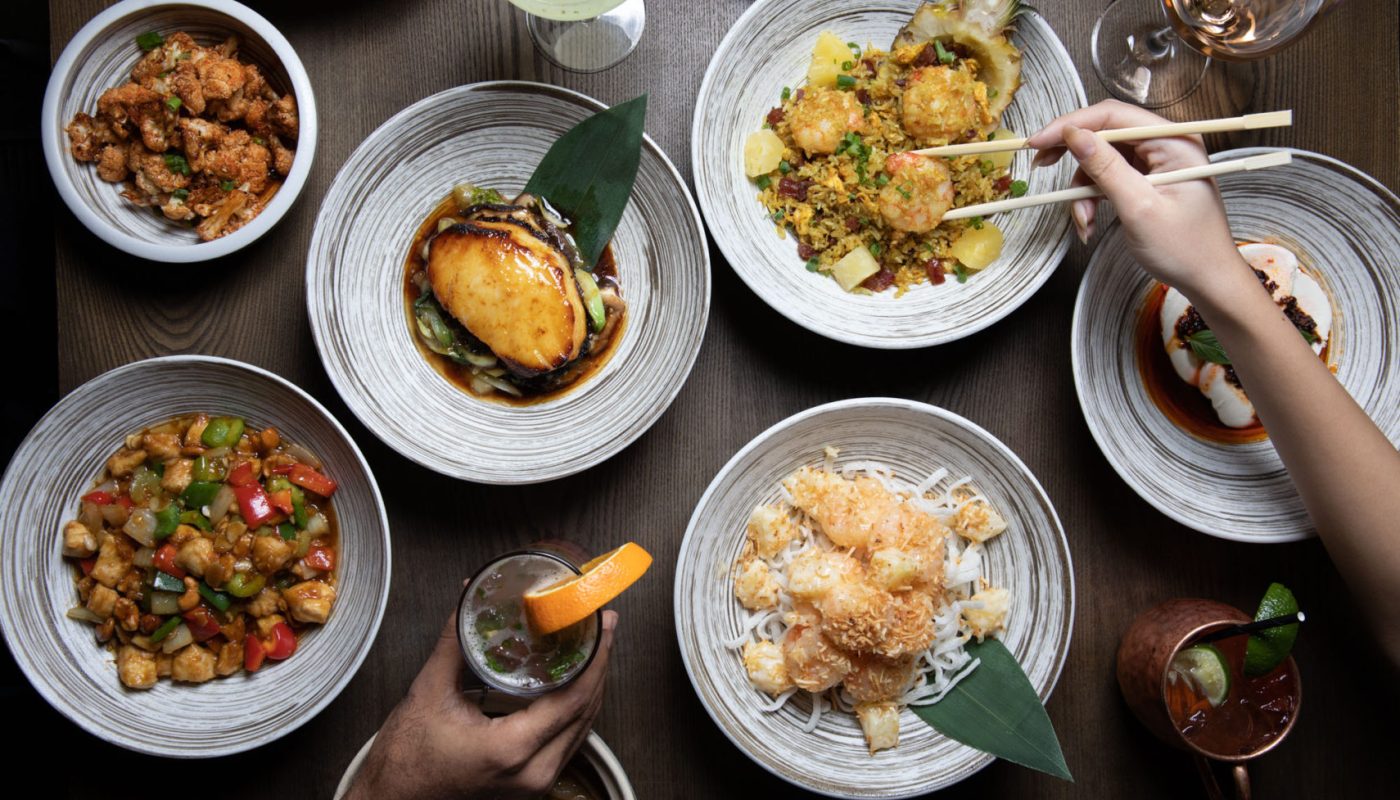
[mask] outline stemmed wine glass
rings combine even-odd
[[[1097,19],[1092,36],[1093,65],[1102,83],[1117,98],[1153,109],[1172,104],[1191,94],[1199,85],[1212,58],[1243,61],[1267,57],[1297,40],[1314,22],[1342,0],[1114,0]]]
[[[535,46],[549,61],[562,68],[577,72],[598,72],[612,67],[628,56],[640,40],[645,24],[644,0],[508,0],[526,12],[528,29]]]

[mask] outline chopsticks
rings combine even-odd
[[[1236,117],[1105,130],[1096,133],[1107,142],[1131,141],[1167,137],[1291,126],[1292,120],[1291,110],[1250,114]],[[1011,151],[1027,149],[1026,138],[1009,138],[928,148],[910,151],[917,154],[949,157]]]
[[[1164,185],[1201,179],[1232,173],[1285,165],[1291,162],[1291,154],[1285,151],[1279,151],[1253,156],[1159,173],[1149,173],[1144,176],[1151,185]],[[1104,193],[1096,186],[1083,186],[1046,193],[966,206],[950,210],[943,216],[942,220],[955,220],[987,215],[1034,206],[1100,197]]]

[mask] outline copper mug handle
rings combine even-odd
[[[1199,754],[1194,757],[1197,768],[1210,800],[1224,800],[1224,795],[1218,781],[1211,761]],[[1233,764],[1231,771],[1235,788],[1234,796],[1236,800],[1251,800],[1251,785],[1246,763],[1241,762]]]

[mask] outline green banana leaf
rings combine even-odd
[[[573,222],[571,232],[585,264],[593,267],[610,239],[628,202],[639,165],[647,101],[646,94],[598,113],[581,122],[557,140],[540,163],[525,188],[525,192],[544,198]]]
[[[1053,727],[1037,693],[1015,658],[998,639],[989,638],[980,643],[971,640],[966,646],[967,653],[982,662],[937,703],[910,709],[920,718],[945,736],[1001,758],[1069,781],[1073,781]]]

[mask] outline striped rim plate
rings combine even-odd
[[[604,105],[568,89],[527,82],[493,82],[452,88],[415,103],[377,128],[349,158],[326,195],[308,253],[307,299],[311,328],[327,372],[348,406],[372,432],[405,457],[445,475],[485,483],[512,484],[539,482],[577,473],[618,453],[647,430],[669,406],[690,372],[704,336],[710,297],[708,250],[698,215],[683,181],[656,143],[646,137],[632,197],[611,242],[629,315],[607,364],[560,397],[524,406],[501,405],[471,396],[437,373],[418,351],[403,297],[404,265],[415,231],[460,181],[517,193],[557,138]]]
[[[1048,279],[1068,249],[1072,227],[1063,207],[1043,206],[996,217],[1006,236],[1002,256],[991,266],[965,283],[921,284],[902,296],[847,294],[830,278],[807,272],[791,235],[781,239],[757,198],[758,188],[743,174],[742,151],[746,136],[759,128],[784,86],[797,86],[805,77],[813,45],[820,32],[831,31],[852,42],[887,47],[918,5],[912,2],[827,0],[759,0],[732,27],[714,54],[699,92],[692,127],[692,159],[697,196],[712,235],[728,262],[749,288],[783,316],[813,332],[854,345],[888,349],[918,348],[957,340],[993,324],[1019,307]],[[1058,116],[1086,106],[1084,91],[1071,58],[1046,21],[1032,11],[1019,16],[1013,40],[1023,52],[1022,85],[1003,117],[1004,126],[1027,135]],[[1011,174],[1028,182],[1028,193],[1042,193],[1068,185],[1073,169],[1072,158],[1053,167],[1031,170],[1029,151],[1015,154]]]
[[[1314,534],[1308,514],[1271,443],[1225,444],[1200,439],[1173,424],[1148,397],[1133,347],[1135,322],[1156,283],[1132,262],[1121,225],[1116,222],[1106,230],[1091,259],[1078,294],[1072,328],[1072,366],[1077,392],[1088,427],[1112,467],[1143,499],[1179,523],[1217,537],[1252,542],[1294,541]],[[1285,167],[1217,178],[1235,239],[1276,242],[1294,251],[1309,270],[1319,276],[1334,305],[1334,325],[1328,357],[1340,382],[1392,441],[1400,444],[1400,375],[1394,368],[1400,353],[1400,275],[1394,260],[1400,251],[1400,200],[1371,177],[1337,160],[1311,152],[1292,150],[1293,162]],[[1216,153],[1212,162],[1254,155],[1272,150],[1253,148]]]
[[[0,529],[15,533],[0,540],[4,584],[0,591],[0,623],[13,656],[37,691],[58,711],[95,736],[127,749],[154,755],[185,758],[223,756],[263,745],[297,729],[332,701],[353,677],[374,641],[388,597],[391,570],[389,530],[383,502],[369,466],[345,430],[317,401],[279,376],[240,362],[204,356],[172,356],[141,361],[106,372],[72,391],[41,419],[16,451],[0,485]],[[145,692],[125,689],[118,680],[113,654],[95,642],[92,625],[64,616],[78,601],[72,564],[61,557],[61,529],[77,515],[78,497],[89,488],[126,436],[180,415],[203,411],[243,416],[254,426],[275,425],[288,440],[305,446],[321,458],[339,485],[334,501],[339,525],[338,599],[326,625],[303,634],[295,657],[252,674],[243,673],[193,686],[163,680]]]
[[[802,732],[811,703],[796,696],[777,712],[763,714],[757,706],[769,699],[751,686],[737,653],[722,644],[737,635],[744,612],[734,598],[731,569],[744,544],[746,522],[754,506],[778,500],[781,480],[800,466],[821,464],[825,446],[839,448],[838,464],[856,460],[881,461],[915,483],[942,466],[955,475],[972,475],[974,483],[1009,520],[1008,531],[990,542],[985,553],[987,579],[1010,590],[1013,599],[1003,639],[1044,701],[1049,698],[1067,656],[1074,616],[1074,580],[1068,544],[1051,501],[1024,463],[1000,441],[967,419],[934,406],[893,398],[864,398],[831,403],[802,412],[776,424],[746,445],[720,470],[695,508],[679,553],[674,594],[676,630],[685,667],[704,708],[733,744],[769,772],[805,789],[840,798],[906,798],[944,788],[966,778],[993,761],[994,757],[940,735],[908,710],[901,712],[899,746],[870,756],[854,714],[826,713],[813,733]]]

